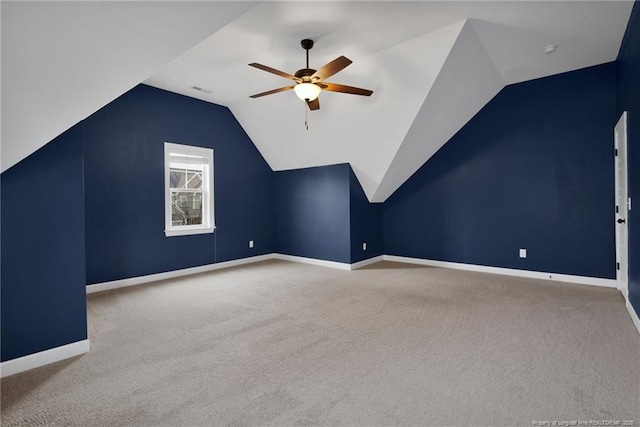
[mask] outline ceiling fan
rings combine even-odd
[[[248,65],[277,75],[295,81],[294,85],[284,87],[260,93],[250,96],[252,98],[256,98],[281,92],[293,89],[298,97],[306,102],[310,110],[316,110],[320,109],[318,97],[322,90],[366,96],[370,96],[374,91],[365,89],[349,86],[327,82],[325,80],[350,65],[352,61],[342,55],[317,70],[309,68],[309,51],[314,45],[313,40],[305,39],[300,42],[302,46],[306,51],[306,67],[297,71],[292,75],[264,65],[255,62]]]

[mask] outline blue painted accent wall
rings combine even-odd
[[[613,128],[616,122],[616,65],[611,63],[506,87],[492,100],[398,190],[384,203],[384,245],[386,254],[499,267],[615,279]],[[520,260],[518,253],[519,248],[527,248],[528,257]]]
[[[345,263],[351,263],[350,228],[350,166],[346,164],[334,165],[276,172],[276,212],[277,252],[284,254]]]
[[[640,314],[640,222],[639,206],[640,198],[640,62],[640,2],[636,1],[633,8],[617,61],[618,81],[617,91],[618,109],[618,116],[624,111],[628,111],[628,191],[636,208],[628,213],[629,247],[629,299],[636,312]]]
[[[86,339],[87,334],[85,278],[85,253],[82,140],[81,129],[77,127],[66,132],[30,156],[6,171],[0,176],[1,206],[2,265],[1,320],[1,360],[4,361]]]
[[[225,261],[273,252],[275,247],[273,194],[274,180],[272,171],[228,108],[146,86],[140,85],[98,111],[80,124],[84,133],[85,157],[87,272],[88,284],[146,275]],[[170,237],[164,236],[164,141],[214,149],[214,190],[216,231],[212,234]],[[248,240],[254,240],[254,249],[249,249]]]
[[[383,224],[383,205],[379,203],[370,203],[356,176],[351,168],[349,168],[350,192],[351,263],[354,263],[378,256],[383,254],[382,230]],[[367,249],[365,252],[362,248],[362,243],[367,243]]]

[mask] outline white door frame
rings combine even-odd
[[[617,286],[628,302],[628,211],[631,210],[631,201],[628,195],[627,129],[627,112],[624,111],[614,129],[614,151],[615,187],[615,218],[616,262],[616,274]]]

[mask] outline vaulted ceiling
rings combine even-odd
[[[26,37],[30,48],[43,41],[51,49],[60,47],[49,38],[72,44],[63,57],[74,77],[62,86],[63,92],[45,88],[45,98],[58,97],[32,112],[22,96],[34,96],[28,86],[39,72],[33,70],[25,76],[10,75],[21,83],[10,95],[9,131],[2,130],[3,147],[27,140],[30,147],[47,132],[21,129],[38,124],[38,118],[58,123],[50,128],[59,133],[142,80],[150,85],[229,107],[273,169],[279,170],[350,162],[370,201],[383,202],[506,85],[616,60],[633,1],[446,2],[279,2],[245,3],[197,2],[178,7],[179,2],[155,2],[159,16],[149,13],[144,31],[136,31],[134,21],[143,19],[140,14],[130,17],[106,14],[109,20],[102,23],[90,1],[85,8],[94,20],[80,29],[103,43],[92,43],[92,50],[84,49],[78,33],[57,28],[78,26],[67,16],[56,26],[46,18],[55,12],[49,11],[32,27],[11,29]],[[299,46],[302,38],[311,38],[317,43],[310,52],[311,68],[317,68],[342,54],[355,62],[329,81],[372,89],[374,93],[370,98],[323,92],[320,96],[321,109],[310,113],[309,131],[304,126],[304,104],[291,91],[251,100],[248,95],[287,85],[287,80],[247,66],[254,61],[291,73],[304,66],[304,50]],[[30,150],[10,148],[10,160],[2,159],[3,171]],[[100,69],[91,69],[91,55],[110,52],[100,60]],[[5,10],[3,4],[3,90],[5,86]],[[37,58],[27,61],[12,50],[11,58],[21,58],[26,66],[40,65]],[[66,108],[68,103],[75,107],[61,118],[56,117],[56,108]],[[49,56],[61,76],[65,67],[58,58]],[[114,44],[103,41],[119,31],[123,33]],[[175,22],[167,29],[166,14],[173,14]],[[558,45],[556,52],[545,54],[545,46]],[[49,34],[42,30],[36,32],[37,25],[57,30]],[[3,124],[7,123],[5,96],[3,92]],[[194,91],[192,86],[202,87],[212,93]],[[152,59],[144,52],[145,47],[155,52]],[[121,28],[118,19],[130,24]],[[94,77],[85,82],[85,72]]]
[[[230,2],[62,1],[1,1],[1,130],[0,159],[3,172],[62,133],[155,73],[162,67],[254,6],[257,2]]]

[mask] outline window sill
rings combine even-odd
[[[167,237],[182,236],[189,235],[206,234],[210,234],[214,232],[215,227],[197,227],[191,228],[183,227],[185,228],[177,229],[165,230],[165,236]]]

